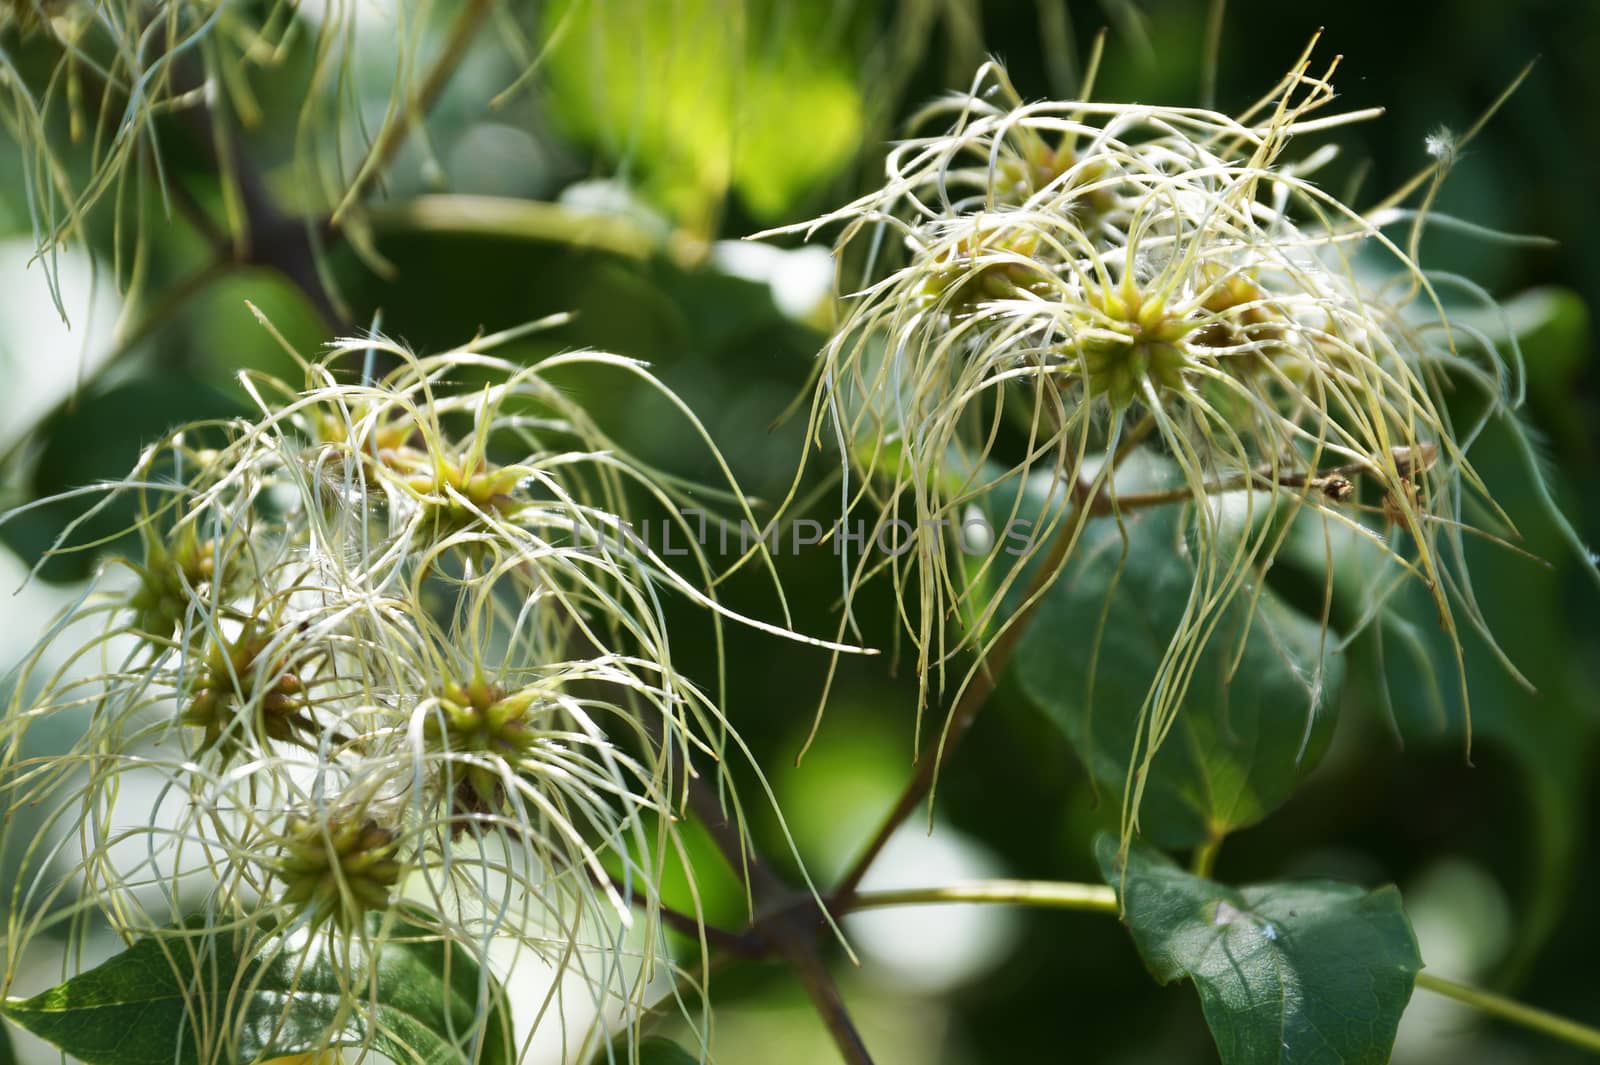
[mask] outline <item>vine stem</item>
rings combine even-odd
[[[825,918],[812,895],[798,893],[789,888],[746,841],[744,832],[727,815],[715,792],[702,777],[688,776],[688,804],[727,862],[744,881],[758,916],[749,932],[758,957],[763,950],[777,953],[789,964],[847,1065],[873,1065],[873,1060],[822,957],[817,940],[817,931],[825,925]]]
[[[428,70],[423,83],[391,123],[386,125],[377,143],[332,214],[331,222],[336,226],[351,206],[363,198],[397,155],[420,118],[430,112],[466,55],[493,8],[495,0],[466,0],[451,25],[442,51]]]
[[[851,911],[919,904],[974,903],[1022,904],[1045,908],[1055,908],[1111,914],[1117,914],[1118,905],[1114,889],[1105,885],[1014,880],[986,880],[957,883],[940,887],[859,892],[854,895],[848,907]]]
[[[370,211],[371,224],[379,231],[418,231],[520,239],[566,245],[576,249],[592,250],[643,261],[664,251],[675,264],[690,265],[705,258],[706,243],[680,231],[663,236],[622,216],[580,211],[561,204],[486,195],[437,193],[414,196],[398,204],[374,207]]]
[[[1423,971],[1417,973],[1416,987],[1463,1003],[1491,1016],[1593,1052],[1600,1052],[1600,1030],[1500,995]]]
[[[933,790],[940,764],[960,742],[986,703],[1044,597],[1040,594],[1060,569],[1083,524],[1093,510],[1083,498],[1085,492],[1074,492],[1075,502],[1023,595],[1024,606],[1009,622],[984,655],[982,665],[958,699],[950,715],[940,753],[920,760],[912,777],[874,835],[836,887],[832,897],[835,908],[848,910],[864,877],[895,832]]]
[[[1119,908],[1115,891],[1110,886],[1084,883],[998,879],[963,882],[943,886],[857,893],[844,908],[851,911],[911,905],[971,903],[1011,904],[1118,915]],[[1600,1052],[1600,1030],[1492,992],[1422,971],[1415,976],[1416,988],[1456,1000],[1495,1018],[1589,1051]]]

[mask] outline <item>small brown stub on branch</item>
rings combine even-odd
[[[1353,498],[1355,490],[1354,483],[1346,477],[1335,475],[1319,479],[1318,486],[1325,497],[1337,503],[1345,503]]]

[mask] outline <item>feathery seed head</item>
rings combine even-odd
[[[1464,454],[1476,428],[1455,426],[1441,399],[1448,379],[1482,391],[1491,412],[1509,405],[1508,373],[1497,351],[1454,328],[1414,251],[1386,233],[1383,218],[1348,207],[1311,180],[1332,150],[1293,153],[1298,138],[1371,117],[1373,112],[1327,115],[1333,67],[1316,74],[1307,55],[1261,100],[1236,117],[1201,108],[1022,100],[998,63],[984,65],[970,91],[928,106],[887,156],[882,186],[795,231],[835,225],[842,321],[820,356],[809,430],[817,443],[839,442],[846,515],[878,529],[897,521],[946,530],[891,558],[864,551],[846,567],[846,604],[864,581],[886,572],[900,595],[925,699],[957,652],[986,645],[1006,619],[1000,607],[1051,534],[1065,538],[1062,566],[1082,525],[1060,512],[1022,556],[957,563],[963,515],[973,505],[1020,506],[1027,484],[1051,483],[1050,497],[1101,515],[1119,509],[1118,465],[1139,450],[1162,468],[1186,512],[1197,583],[1193,609],[1152,687],[1150,735],[1162,735],[1183,696],[1182,663],[1209,634],[1208,620],[1251,583],[1277,547],[1264,522],[1249,537],[1224,536],[1214,495],[1244,491],[1247,509],[1306,506],[1363,531],[1362,511],[1386,514],[1388,527],[1365,533],[1431,592],[1450,635],[1458,608],[1475,615],[1457,547],[1463,496],[1483,491]]]
[[[216,573],[217,558],[225,546],[216,539],[201,540],[193,524],[189,522],[174,532],[168,544],[144,529],[146,541],[144,561],[134,567],[140,582],[128,600],[135,613],[134,625],[137,631],[155,638],[165,638],[182,629],[189,599],[210,584]]]
[[[362,338],[307,366],[304,388],[246,376],[255,418],[185,430],[149,450],[125,483],[108,487],[106,500],[133,494],[143,551],[131,587],[81,601],[49,633],[93,631],[69,662],[101,661],[99,672],[65,668],[33,684],[45,647],[26,663],[3,726],[6,802],[53,808],[53,822],[77,821],[85,851],[72,877],[23,879],[15,897],[19,928],[49,922],[62,884],[82,883],[87,905],[120,933],[170,926],[199,887],[216,905],[247,914],[277,906],[346,935],[373,926],[366,916],[390,913],[405,875],[407,898],[426,898],[435,934],[476,948],[502,937],[580,971],[598,1001],[634,1001],[662,946],[654,934],[622,942],[636,905],[652,906],[667,863],[676,860],[676,819],[691,758],[721,763],[731,733],[714,701],[675,669],[661,600],[675,591],[723,618],[702,560],[699,584],[624,535],[638,498],[674,506],[680,490],[611,441],[550,373],[566,366],[621,373],[649,388],[661,388],[638,364],[601,353],[568,353],[529,367],[466,349],[424,359],[380,338]],[[87,721],[72,751],[34,760],[21,754],[32,724],[74,712]],[[335,363],[373,347],[397,368],[380,379],[346,383]],[[616,956],[590,968],[596,935]],[[30,937],[6,939],[9,966]],[[141,854],[133,868],[119,858],[129,843]]]

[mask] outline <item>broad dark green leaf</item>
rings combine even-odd
[[[185,1065],[223,1061],[245,1063],[339,1046],[371,1046],[396,1060],[442,1065],[502,1065],[514,1057],[508,1006],[494,981],[488,983],[492,1003],[480,1010],[480,968],[461,946],[425,940],[386,942],[379,955],[375,982],[357,944],[351,964],[320,940],[309,958],[270,934],[246,943],[230,931],[206,931],[192,922],[187,933],[145,938],[112,959],[30,999],[6,1001],[3,1011],[11,1020],[90,1065]],[[393,936],[423,936],[423,930],[402,923],[390,931]],[[227,1017],[231,1039],[219,1039],[219,1017]]]
[[[142,450],[179,426],[202,419],[237,415],[240,403],[201,382],[170,376],[160,379],[137,378],[102,392],[87,394],[46,422],[38,431],[41,448],[26,492],[30,499],[45,499],[71,490],[126,478],[138,461]],[[88,575],[107,551],[137,545],[131,533],[137,519],[137,505],[129,492],[79,525],[63,548],[94,543],[96,548],[55,555],[39,572],[45,580],[79,581]],[[0,522],[0,542],[31,566],[50,547],[68,523],[84,515],[104,497],[79,495],[30,509]]]
[[[639,1065],[698,1065],[700,1059],[674,1043],[663,1039],[653,1038],[642,1042],[639,1048]]]
[[[1283,801],[1320,758],[1334,725],[1333,701],[1344,673],[1342,660],[1325,646],[1320,622],[1297,611],[1268,588],[1253,600],[1248,589],[1224,609],[1197,662],[1176,723],[1152,762],[1140,811],[1141,832],[1158,843],[1184,847],[1259,821]],[[1139,713],[1183,616],[1196,576],[1190,551],[1180,546],[1181,506],[1167,506],[1125,515],[1123,529],[1106,517],[1090,522],[1069,565],[1048,592],[1014,657],[1020,687],[1062,728],[1100,787],[1121,797],[1140,724]]]
[[[0,1065],[15,1065],[16,1059],[9,1031],[4,1026],[0,1024]]]
[[[635,1060],[631,1055],[637,1053],[637,1065],[700,1065],[701,1058],[668,1039],[653,1037],[642,1040],[637,1047],[630,1048],[624,1037],[619,1037],[607,1048],[601,1050],[590,1059],[589,1065],[625,1065]]]
[[[1263,884],[1236,890],[1190,875],[1157,853],[1137,845],[1129,851],[1125,868],[1117,867],[1117,841],[1104,836],[1097,847],[1104,876],[1119,892],[1128,925],[1143,960],[1161,983],[1182,979],[1193,981],[1224,1065],[1382,1065],[1389,1060],[1396,1030],[1422,964],[1411,926],[1393,886],[1368,893],[1357,886],[1327,881]]]

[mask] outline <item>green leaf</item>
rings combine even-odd
[[[235,415],[242,409],[237,401],[200,382],[169,376],[165,378],[136,378],[104,391],[87,394],[48,420],[38,433],[43,444],[27,490],[30,499],[43,499],[77,488],[125,479],[139,460],[142,449],[181,425],[200,419]],[[95,543],[97,548],[57,555],[41,568],[40,575],[50,581],[76,581],[89,576],[104,553],[119,546],[131,549],[136,542],[130,534],[137,520],[137,507],[131,492],[124,495],[80,525],[63,547]],[[102,500],[96,495],[56,500],[13,516],[0,524],[0,541],[30,565],[47,551],[65,527]]]
[[[752,3],[749,22],[730,18],[721,0],[630,0],[599,5],[566,0],[545,7],[552,99],[567,127],[639,173],[645,193],[692,229],[703,229],[731,184],[758,218],[774,219],[843,166],[858,148],[865,119],[859,90],[838,57],[849,52],[826,9],[790,4]]]
[[[16,1058],[9,1031],[4,1026],[0,1026],[0,1065],[16,1065]]]
[[[1410,923],[1393,886],[1371,892],[1337,882],[1270,883],[1235,890],[1189,874],[1156,852],[1136,845],[1119,869],[1116,840],[1103,836],[1097,846],[1104,877],[1118,889],[1126,920],[1142,958],[1161,983],[1187,978],[1195,984],[1223,1065],[1380,1065],[1389,1060],[1396,1030],[1422,964]]]
[[[349,960],[322,938],[303,955],[285,937],[212,930],[193,920],[187,926],[141,940],[112,959],[28,1000],[8,1000],[3,1007],[6,1017],[90,1065],[198,1065],[220,1060],[244,1063],[344,1046],[370,1046],[396,1060],[441,1065],[501,1065],[514,1059],[509,1009],[497,984],[490,980],[488,1016],[480,1022],[480,968],[462,946],[417,938],[385,941],[378,956],[376,981],[356,942]],[[397,937],[425,937],[426,930],[400,921],[388,933]],[[229,1017],[227,1038],[219,1033],[218,1017]]]
[[[672,1041],[657,1037],[643,1039],[634,1050],[637,1054],[637,1065],[700,1065],[701,1058],[687,1051]],[[635,1061],[623,1038],[619,1038],[608,1047],[601,1050],[590,1059],[589,1065],[621,1065]]]
[[[1267,589],[1252,601],[1248,589],[1223,611],[1195,667],[1181,710],[1149,769],[1139,815],[1141,831],[1156,843],[1178,847],[1206,841],[1261,820],[1286,798],[1322,756],[1334,724],[1333,701],[1344,673],[1342,660],[1324,647],[1322,626]],[[1182,507],[1173,505],[1125,515],[1122,530],[1109,518],[1094,519],[1085,531],[1071,561],[1046,594],[1013,659],[1021,688],[1066,734],[1098,785],[1121,796],[1140,727],[1139,713],[1182,619],[1196,574],[1191,551],[1179,549]]]
[[[699,1065],[700,1059],[672,1042],[653,1037],[642,1042],[639,1048],[639,1065]]]

